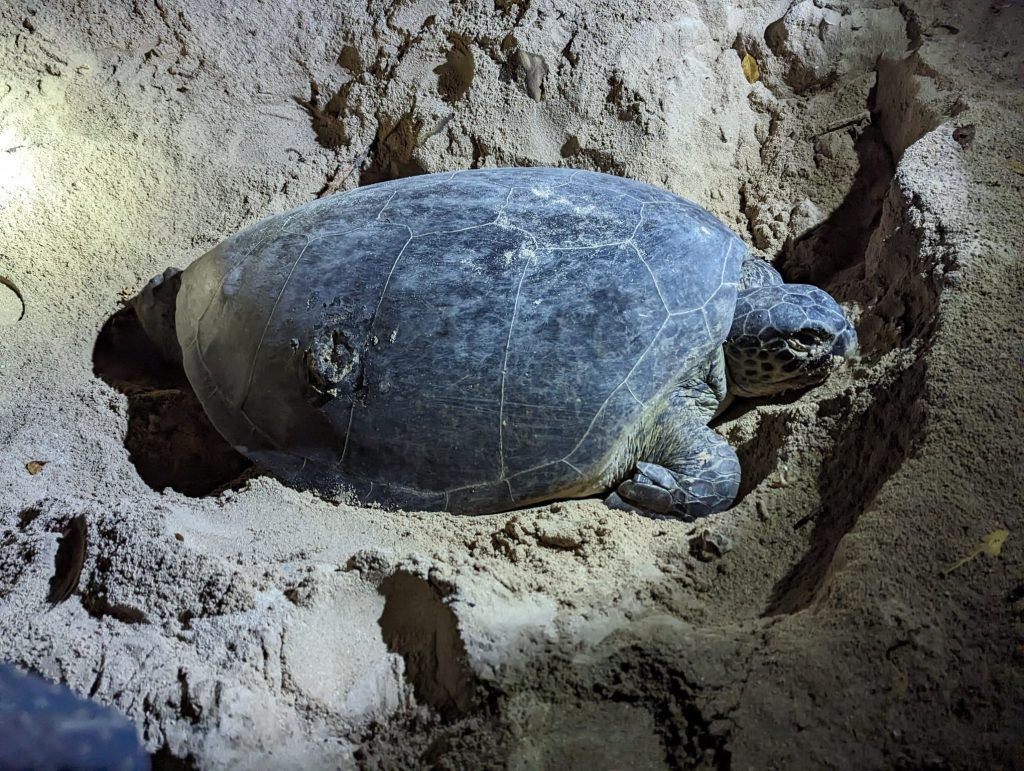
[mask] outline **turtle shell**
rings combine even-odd
[[[600,492],[648,410],[655,408],[676,381],[706,364],[724,340],[732,320],[745,245],[703,208],[653,186],[599,173],[550,168],[514,168],[423,175],[351,190],[261,221],[219,244],[184,271],[175,315],[186,373],[213,424],[236,448],[293,485],[329,492],[350,488],[361,500],[462,512],[492,512],[551,498]]]

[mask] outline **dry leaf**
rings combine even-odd
[[[983,553],[987,554],[993,557],[999,556],[1002,547],[1009,535],[1009,531],[1001,528],[993,531],[984,536],[982,540],[976,545],[972,549],[967,555],[949,566],[942,571],[943,574],[947,574],[958,568]]]
[[[754,83],[760,79],[760,70],[755,58],[745,51],[741,61],[741,67],[748,83]]]
[[[998,529],[991,532],[984,537],[980,545],[984,553],[994,557],[999,556],[1002,547],[1009,535],[1009,531],[1005,529]]]
[[[26,463],[25,467],[30,475],[38,475],[49,461],[33,460]]]
[[[1024,163],[1016,160],[1010,159],[1008,162],[1009,167],[1015,172],[1020,175],[1024,176]]]

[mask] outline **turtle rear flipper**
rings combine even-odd
[[[151,279],[138,295],[130,300],[129,304],[134,310],[144,331],[163,356],[170,361],[178,364],[182,364],[182,356],[176,333],[175,320],[176,298],[181,285],[181,269],[171,267]]]

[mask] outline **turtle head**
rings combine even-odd
[[[730,332],[724,345],[730,392],[740,396],[763,396],[814,385],[822,381],[857,349],[856,332],[838,304],[828,293],[816,287],[798,284],[777,284],[740,291]]]
[[[161,274],[154,277],[129,303],[134,310],[144,331],[163,356],[170,361],[181,364],[182,354],[177,339],[175,322],[176,300],[181,284],[181,270],[176,268],[168,268]]]

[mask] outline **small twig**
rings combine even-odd
[[[870,122],[870,112],[865,110],[857,116],[829,125],[819,132],[810,136],[816,138],[848,127],[857,126]]]
[[[824,508],[820,505],[813,508],[793,525],[793,530],[798,530],[816,519],[821,513]]]
[[[427,140],[443,131],[454,117],[454,113],[450,113],[439,121],[431,130],[417,141],[417,146],[422,146]]]
[[[371,145],[368,145],[365,150],[355,156],[344,175],[339,177],[342,167],[338,166],[333,175],[327,179],[326,183],[322,189],[317,193],[317,198],[323,198],[341,191],[344,184],[352,174],[362,170],[367,160],[370,150]]]

